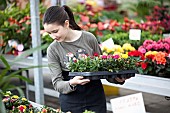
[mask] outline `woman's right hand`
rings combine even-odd
[[[85,85],[87,83],[91,82],[90,81],[89,79],[84,79],[84,77],[82,76],[75,76],[74,78],[69,80],[70,85],[78,85],[76,84]]]

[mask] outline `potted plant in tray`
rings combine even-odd
[[[69,56],[69,61],[70,61],[67,65],[70,70],[69,76],[72,76],[81,75],[87,78],[92,79],[113,78],[117,76],[124,77],[130,77],[135,76],[135,68],[136,60],[127,56],[123,58],[122,56],[118,55],[98,55],[96,52],[93,56],[89,56],[84,54],[79,54],[76,56],[75,56],[71,53],[69,53],[68,58]]]

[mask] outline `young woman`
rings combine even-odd
[[[55,90],[56,90],[61,93],[60,94],[59,99],[62,111],[65,112],[69,111],[73,113],[81,113],[85,111],[85,110],[89,110],[93,111],[97,113],[106,113],[106,102],[104,93],[101,81],[99,80],[94,80],[84,79],[81,75],[79,76],[75,76],[74,78],[70,79],[68,75],[69,71],[66,65],[68,61],[67,55],[71,52],[71,53],[76,54],[80,49],[84,51],[87,55],[92,55],[97,52],[98,54],[102,53],[95,36],[91,33],[81,30],[81,29],[75,22],[74,17],[72,12],[68,6],[65,5],[61,7],[59,6],[53,6],[47,9],[47,10],[44,15],[43,24],[45,31],[49,33],[50,35],[54,40],[50,45],[47,50],[47,56],[50,70],[52,78],[52,82]],[[116,78],[114,79],[108,80],[108,81],[116,83],[124,83],[125,79]]]

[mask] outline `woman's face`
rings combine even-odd
[[[44,27],[45,31],[48,33],[49,33],[50,36],[55,40],[59,42],[61,42],[65,41],[67,36],[69,27],[68,26],[66,22],[64,25],[64,26],[56,24],[46,24],[45,22]]]

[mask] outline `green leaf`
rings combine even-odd
[[[10,69],[10,66],[5,58],[1,55],[0,54],[0,59],[3,63],[7,69]]]
[[[166,68],[166,70],[170,72],[170,68]]]
[[[21,97],[25,96],[23,90],[19,87],[14,88],[17,89],[18,93],[19,91],[20,96],[23,96]]]
[[[7,113],[3,102],[2,101],[2,95],[0,93],[0,112],[3,113]]]

